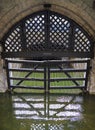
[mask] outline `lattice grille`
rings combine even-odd
[[[45,56],[45,51],[48,52],[46,55],[48,58],[49,51],[52,58],[55,54],[55,58],[57,54],[54,53],[54,54],[50,52],[57,52],[58,54],[58,56],[64,57],[64,56],[69,57],[67,56],[72,57],[93,57],[93,49],[92,40],[88,34],[76,23],[72,20],[55,12],[45,10],[45,11],[38,12],[33,14],[22,20],[12,28],[10,32],[3,38],[2,43],[4,44],[3,47],[4,52],[2,54],[4,53],[4,57],[14,57],[15,54],[15,57],[33,57],[34,51],[38,52],[38,56],[36,55],[38,57]],[[13,53],[13,55],[12,55],[9,53],[6,54],[6,52],[23,52],[21,53]],[[82,54],[82,56],[80,52],[84,52]],[[26,51],[28,52],[30,53],[26,53]],[[20,24],[21,26],[21,27],[19,26]],[[69,55],[70,52],[70,56]]]
[[[21,48],[21,43],[22,45],[21,40],[20,27],[17,27],[17,29],[16,27],[8,37],[5,42],[5,51],[8,52],[17,52],[21,51],[22,47]]]
[[[34,130],[64,130],[64,125],[62,124],[32,124],[31,126],[31,130],[33,129]]]
[[[51,15],[50,18],[50,48],[53,50],[68,50],[69,46],[69,41],[70,27],[70,22],[59,16],[53,15]]]
[[[32,50],[34,51],[37,50],[35,51],[44,50],[45,44],[44,46],[45,42],[45,28],[44,23],[45,25],[45,19],[44,21],[45,16],[43,13],[42,15],[38,15],[33,18],[28,18],[30,19],[26,20],[25,24],[26,30],[26,38],[27,46],[28,50]]]
[[[45,124],[32,124],[31,126],[31,130],[33,129],[34,130],[45,130]]]
[[[84,31],[82,31],[78,28],[76,28],[75,31],[75,33],[74,37],[75,35],[74,40],[74,51],[77,52],[90,52],[90,50],[91,44],[89,40],[83,32]]]
[[[64,126],[63,124],[49,124],[49,130],[63,130]]]

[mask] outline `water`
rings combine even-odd
[[[0,94],[0,130],[95,130],[95,96],[91,95],[46,95],[48,96],[42,95],[37,95],[29,94],[23,95],[25,94],[12,95],[4,94]]]

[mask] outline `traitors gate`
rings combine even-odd
[[[58,13],[52,11],[46,10],[38,12],[37,12],[31,15],[30,15],[23,19],[11,28],[9,32],[5,35],[2,41],[3,50],[2,53],[2,58],[5,59],[7,73],[8,87],[12,90],[16,88],[20,88],[41,89],[45,89],[43,90],[48,91],[51,89],[60,89],[75,88],[75,89],[79,88],[85,91],[87,90],[87,85],[90,66],[90,60],[93,56],[93,43],[91,37],[86,33],[84,29],[71,19]]]
[[[36,89],[44,89],[46,93],[47,92],[51,89],[74,89],[78,88],[84,91],[88,90],[87,89],[87,85],[89,69],[90,62],[89,60],[67,61],[59,61],[55,60],[49,61],[40,61],[22,60],[6,60],[7,74],[8,79],[8,83],[9,89],[21,88]],[[78,67],[81,66],[81,68]],[[30,66],[32,67],[29,67]]]

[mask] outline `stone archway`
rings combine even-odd
[[[53,59],[53,60],[57,58],[60,59],[64,57],[75,58],[92,58],[93,56],[93,44],[92,40],[86,31],[79,25],[76,22],[69,18],[63,15],[53,11],[47,10],[42,10],[44,11],[39,11],[30,15],[26,17],[20,21],[10,29],[8,33],[3,37],[2,42],[3,49],[2,54],[2,58],[29,58],[27,59],[36,58],[42,58],[45,60]],[[89,69],[89,61],[85,60],[80,61],[76,60],[78,61],[68,61],[63,62],[59,61],[59,62],[52,61],[53,67],[53,69],[58,68],[58,72],[63,72],[64,76],[59,79],[55,78],[52,82],[63,82],[59,84],[62,85],[65,81],[70,82],[68,85],[60,87],[57,86],[52,88],[56,89],[73,88],[78,88],[82,89],[86,91],[87,89],[87,85]],[[27,80],[39,81],[43,81],[45,85],[41,88],[39,89],[45,89],[45,91],[51,89],[52,89],[50,83],[52,79],[48,77],[51,77],[51,66],[49,69],[48,67],[51,62],[47,62],[45,61],[41,62],[42,66],[45,68],[42,70],[44,74],[44,79],[32,78],[31,80],[28,76],[32,73],[31,71],[26,75],[23,78],[19,77],[20,78],[15,77],[14,72],[12,71],[17,71],[21,72],[26,71],[26,69],[23,69],[21,65],[15,69],[14,67],[12,70],[12,64],[10,68],[10,63],[23,63],[23,61],[13,61],[7,60],[6,61],[6,65],[8,84],[9,89],[20,88],[26,88],[21,83]],[[29,64],[27,63],[34,64],[32,70],[34,70],[35,66],[39,66],[40,62],[41,61],[35,62],[28,61],[24,61],[24,63]],[[64,70],[64,64],[68,64],[66,63],[73,64],[71,68],[71,64]],[[82,64],[82,63],[86,64],[80,69],[78,66],[78,64]],[[22,80],[20,81],[15,86],[14,84],[14,80]],[[40,87],[33,87],[33,84],[27,88],[30,88],[35,89]],[[73,73],[75,73],[77,72],[76,76],[78,77],[76,78]],[[61,62],[63,67],[59,68]],[[48,76],[46,79],[47,71],[48,68]],[[77,62],[77,69],[75,66],[76,62]],[[46,85],[48,81],[48,88]],[[40,70],[36,70],[37,73]],[[79,74],[77,73],[81,73],[81,75]],[[51,5],[46,5],[49,6]],[[22,86],[17,86],[20,85]]]
[[[94,29],[95,31],[93,24],[94,26],[94,19],[91,14],[91,17],[88,12],[90,11],[89,9],[90,7],[86,5],[84,5],[86,8],[86,9],[84,8],[82,3],[83,3],[82,0],[80,4],[78,4],[74,2],[69,2],[70,1],[68,0],[68,2],[63,1],[60,1],[60,4],[57,0],[55,1],[48,1],[44,0],[43,2],[41,1],[37,2],[33,1],[25,3],[24,1],[22,2],[17,3],[15,2],[12,3],[11,6],[10,6],[4,10],[5,12],[2,11],[1,16],[2,14],[1,20],[0,20],[2,24],[0,24],[0,37],[2,38],[5,34],[10,28],[10,27],[23,18],[28,15],[37,11],[45,9],[44,8],[43,4],[44,5],[46,3],[50,3],[52,5],[50,9],[49,10],[58,12],[64,15],[64,14],[70,18],[75,20],[78,23],[87,31],[91,38],[92,37],[94,36]],[[94,71],[92,68],[92,71],[91,82],[94,82],[94,77],[93,75]],[[92,85],[90,86],[94,87],[94,83],[91,83]],[[92,65],[93,67],[94,65],[94,61]],[[87,13],[87,9],[89,10]]]

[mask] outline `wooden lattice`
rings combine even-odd
[[[70,44],[69,40],[70,34],[70,30],[71,26],[70,28],[70,22],[66,20],[66,19],[59,16],[54,15],[56,14],[51,14],[50,17],[50,36],[49,34],[50,38],[50,46],[49,46],[52,51],[55,50],[56,51],[65,50],[65,51],[69,49],[69,42]]]
[[[29,57],[31,57],[34,52],[40,52],[40,56],[42,56],[43,52],[48,52],[61,53],[61,56],[64,57],[64,53],[66,53],[66,55],[69,51],[70,55],[68,56],[81,57],[92,57],[92,52],[93,54],[92,48],[93,46],[92,41],[89,35],[85,32],[83,28],[82,28],[76,23],[72,20],[60,14],[50,11],[42,11],[33,14],[20,21],[17,25],[13,26],[11,30],[8,33],[3,39],[2,43],[3,47],[3,54],[6,54],[5,57],[13,57],[11,53],[11,55],[9,54],[8,56],[8,52],[12,52],[16,54],[15,57],[21,56],[22,57],[26,57],[26,55]],[[18,52],[24,52],[24,56],[22,53],[20,55]],[[26,52],[30,52],[30,54],[26,54]],[[78,56],[79,53],[83,53],[82,54]],[[39,53],[38,56],[36,57],[39,57]],[[7,55],[6,53],[7,51]],[[83,54],[84,52],[84,56]]]
[[[42,15],[38,15],[33,18],[29,18],[29,19],[25,21],[25,25],[26,33],[25,32],[26,38],[26,45],[28,50],[31,50],[36,51],[34,50],[39,51],[40,49],[40,51],[44,50],[45,46],[45,18],[44,20],[45,16],[46,15],[40,14]]]
[[[13,30],[8,36],[5,41],[5,49],[4,47],[5,52],[18,52],[22,50],[22,46],[21,43],[22,45],[21,36],[20,30],[21,31],[20,27],[19,26]]]
[[[78,29],[80,28],[75,28],[74,32],[75,30],[74,39],[74,51],[77,52],[90,52],[90,49],[91,43],[87,37],[82,31],[83,30]]]
[[[52,130],[63,130],[64,129],[64,125],[62,124],[49,124],[49,129]]]
[[[45,130],[45,124],[32,124],[31,127],[31,129],[36,130]]]

